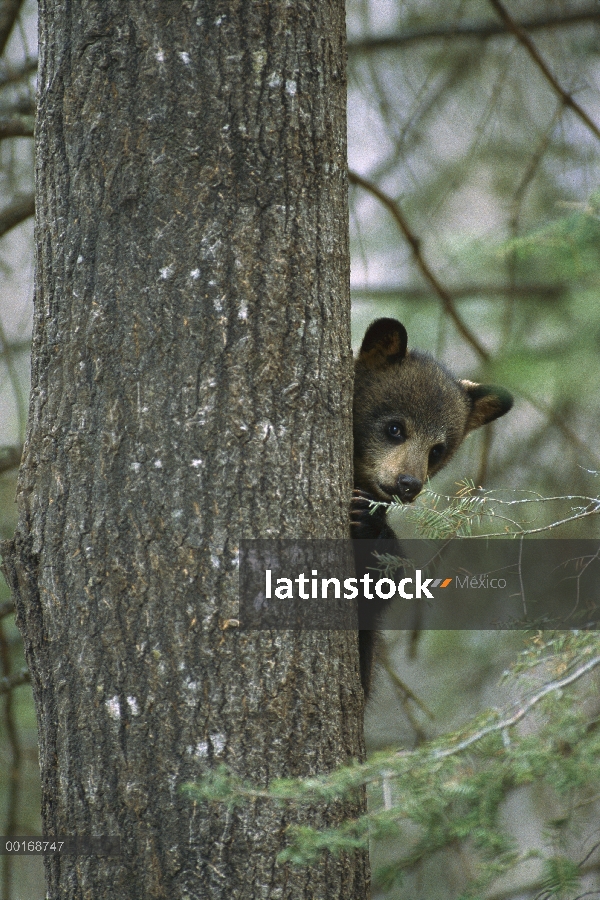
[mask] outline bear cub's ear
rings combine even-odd
[[[405,358],[407,349],[407,332],[405,328],[399,321],[389,318],[383,318],[375,321],[370,325],[364,337],[359,354],[359,360],[366,365],[373,368],[383,368],[393,364],[398,364]]]
[[[466,426],[466,433],[482,426],[502,416],[510,410],[513,404],[513,397],[509,392],[498,386],[473,383],[463,379],[460,383],[467,393],[471,402],[471,409]]]

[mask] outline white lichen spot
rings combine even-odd
[[[160,276],[162,280],[168,280],[172,276],[174,271],[172,266],[167,266],[160,269]]]
[[[208,754],[208,741],[204,741],[196,744],[195,755],[198,757],[206,757]]]
[[[214,568],[220,568],[221,563],[219,558],[216,555],[212,554],[211,557],[211,564],[212,564]]]
[[[267,439],[272,431],[272,426],[270,422],[266,421],[267,422],[260,423],[259,427],[262,434],[263,439]]]
[[[291,96],[295,96],[297,92],[297,81],[293,80],[286,81],[285,89],[287,93]]]
[[[266,51],[261,49],[253,52],[253,66],[256,73],[260,73],[264,67],[267,60],[267,55]]]
[[[132,696],[127,696],[127,703],[129,707],[130,711],[133,716],[138,716],[140,713],[138,702],[136,697]]]
[[[198,468],[203,465],[203,460],[201,459],[196,459],[192,460],[191,465],[194,468]]]
[[[219,16],[215,21],[215,25],[220,26],[224,21],[226,17],[227,16],[221,15],[223,16]]]
[[[79,265],[84,261],[84,257],[81,255],[79,255],[77,259],[77,264]]]
[[[159,48],[155,55],[158,62],[162,64],[163,63],[164,63],[165,58],[163,50]]]
[[[189,53],[183,51],[178,54],[185,65],[190,65],[191,60],[190,59]]]
[[[193,280],[197,280],[200,276],[200,271],[197,267],[196,269],[192,270],[190,274],[191,279]]]
[[[268,86],[273,89],[281,86],[282,82],[280,75],[274,72],[271,75],[268,82]]]
[[[184,511],[180,509],[177,509],[172,511],[172,517],[176,519],[180,518],[184,515]]]
[[[242,320],[247,320],[248,318],[248,310],[246,304],[242,301],[239,312],[238,313],[238,318]]]
[[[214,750],[216,754],[220,754],[224,749],[226,744],[226,740],[224,735],[215,733],[209,736]]]
[[[140,471],[141,467],[141,463],[137,462],[133,462],[130,467],[133,471],[137,473]]]
[[[157,469],[161,469],[163,466],[162,461],[158,459],[154,460],[154,467]]]
[[[108,699],[105,702],[108,713],[113,720],[119,720],[121,716],[121,712],[119,698],[116,696]]]

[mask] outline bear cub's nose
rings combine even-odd
[[[415,477],[405,474],[404,474],[399,477],[397,482],[399,499],[404,503],[412,502],[422,489],[424,483]]]

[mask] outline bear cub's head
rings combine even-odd
[[[420,492],[426,479],[442,469],[450,459],[468,433],[504,415],[513,405],[513,397],[502,388],[458,379],[426,353],[407,351],[407,332],[401,322],[384,317],[372,323],[366,332],[355,366],[354,411],[354,485],[383,501],[390,501],[394,495],[406,504],[412,502]]]

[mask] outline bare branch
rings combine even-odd
[[[596,451],[592,450],[569,426],[561,415],[547,403],[523,390],[519,390],[519,395],[536,409],[548,418],[549,422],[559,430],[571,445],[585,452],[590,460],[596,465],[600,463],[600,457]]]
[[[34,214],[34,192],[30,194],[17,196],[12,204],[0,211],[0,238],[14,227]]]
[[[31,350],[31,339],[24,339],[26,340],[11,341],[8,346],[9,352],[13,353],[30,352]],[[0,350],[0,360],[5,356],[5,351]]]
[[[16,83],[37,71],[38,62],[37,58],[27,60],[23,63],[17,66],[4,67],[0,73],[0,89],[7,85]]]
[[[30,683],[30,672],[26,669],[24,669],[19,672],[7,677],[0,678],[0,694],[7,694],[16,687],[21,685]]]
[[[12,345],[7,339],[1,319],[0,320],[0,354],[4,361],[13,390],[17,411],[17,416],[19,427],[19,437],[23,440],[25,433],[25,415],[26,405],[20,381],[15,364],[15,351]]]
[[[0,619],[13,614],[15,611],[15,606],[13,600],[9,600],[0,602]]]
[[[379,651],[381,656],[380,661],[386,673],[394,686],[397,695],[402,705],[403,711],[410,723],[419,744],[426,742],[429,738],[414,714],[411,704],[412,703],[426,715],[429,719],[433,721],[435,717],[422,701],[398,675],[394,669],[387,646],[383,641]]]
[[[600,514],[600,503],[596,500],[593,505],[588,509],[547,525],[536,528],[528,529],[521,529],[515,533],[517,537],[540,533],[556,529],[560,526],[571,523],[575,521],[579,521],[590,516],[595,516]]]
[[[415,261],[425,279],[429,282],[435,293],[441,300],[445,310],[454,323],[457,329],[482,359],[488,360],[490,355],[462,320],[455,307],[453,296],[441,285],[425,260],[421,250],[420,241],[410,228],[398,203],[382,191],[371,182],[354,172],[348,171],[349,182],[362,187],[382,202],[392,215],[412,249]]]
[[[573,683],[595,668],[600,664],[600,656],[596,656],[582,665],[563,679],[552,681],[546,684],[513,714],[479,730],[451,747],[446,749],[434,750],[431,754],[432,759],[440,759],[455,755],[461,752],[491,733],[500,732],[512,727],[522,720],[529,711],[543,699],[551,693],[561,691],[565,687]],[[397,754],[401,756],[411,756],[410,751]]]
[[[33,137],[34,131],[34,117],[30,115],[22,115],[14,114],[7,116],[0,116],[0,140],[12,137]]]
[[[0,5],[0,57],[4,52],[5,48],[17,18],[25,0],[1,0]]]
[[[564,293],[567,287],[559,284],[543,284],[499,285],[474,284],[470,285],[458,285],[448,289],[455,300],[475,296],[504,299],[508,296],[524,300],[533,299],[558,300]],[[407,285],[376,287],[353,285],[351,289],[354,294],[377,301],[387,301],[399,298],[408,302],[412,301],[420,303],[432,297],[432,292],[426,288],[418,288]]]
[[[594,135],[600,140],[600,128],[594,123],[583,109],[574,99],[558,82],[539,53],[530,38],[519,24],[513,19],[500,0],[488,0],[504,22],[508,30],[512,32],[519,42],[523,45],[550,85],[557,95],[561,98],[565,105],[572,109]]]
[[[18,468],[20,464],[22,452],[22,447],[18,446],[8,446],[0,448],[0,474],[9,470]]]
[[[465,38],[483,40],[498,36],[504,36],[511,33],[504,24],[489,22],[466,24],[450,23],[434,27],[408,30],[399,34],[365,38],[348,42],[348,53],[356,53],[392,49],[431,40],[454,38]],[[600,22],[600,10],[596,7],[560,15],[550,15],[522,21],[518,23],[520,28],[529,31],[567,27],[587,22]]]

